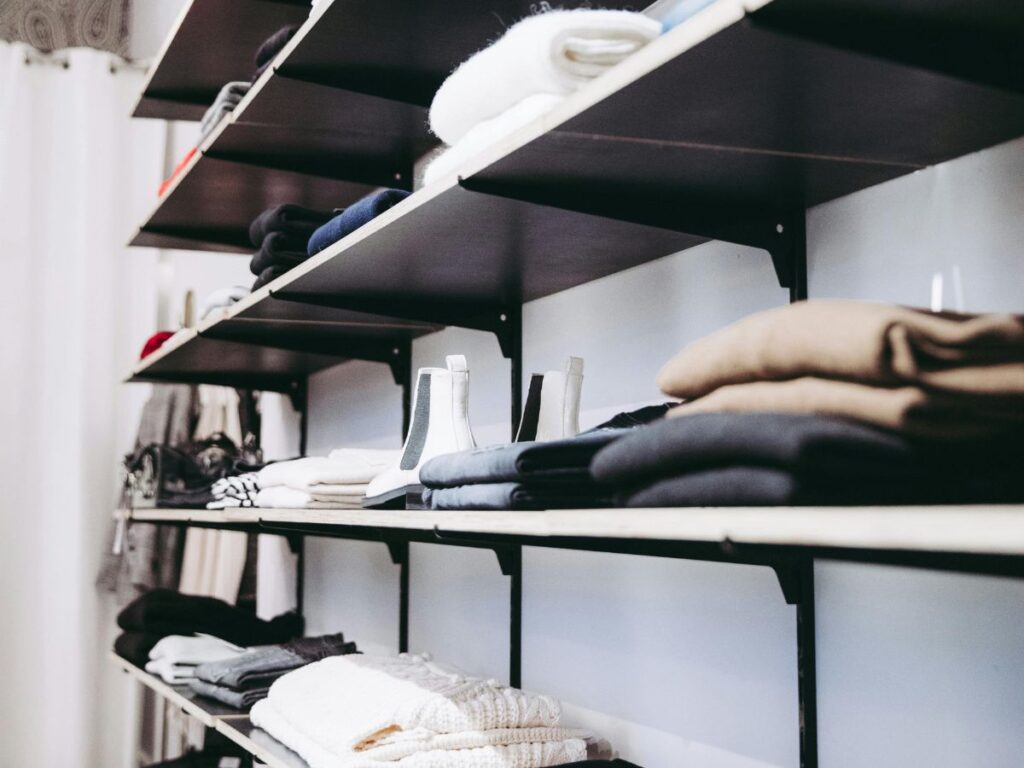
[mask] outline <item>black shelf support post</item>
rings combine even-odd
[[[409,594],[410,546],[407,540],[391,540],[386,542],[392,562],[400,567],[399,581],[400,585],[399,600],[399,637],[398,648],[400,653],[408,652],[409,622]]]
[[[510,405],[511,440],[515,441],[519,428],[522,411],[522,311],[521,304],[507,309],[499,315],[502,325],[499,330],[495,331],[504,356],[510,360]]]
[[[818,756],[816,680],[816,652],[814,559],[809,557],[803,559],[799,566],[801,574],[801,598],[796,607],[797,619],[798,681],[801,743],[800,744],[801,768],[818,768]]]
[[[394,380],[402,389],[402,440],[404,440],[408,432],[411,418],[412,364],[412,344],[411,340],[397,341],[392,349],[392,356],[388,363]]]

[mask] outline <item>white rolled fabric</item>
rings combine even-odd
[[[499,115],[531,95],[540,94],[568,95],[642,48],[662,32],[662,23],[643,14],[629,11],[580,9],[564,11],[550,11],[526,18],[511,27],[499,40],[462,63],[444,82],[434,97],[429,116],[431,131],[447,144],[454,146],[477,124]]]

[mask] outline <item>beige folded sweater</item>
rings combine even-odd
[[[927,391],[916,386],[884,387],[810,377],[802,377],[794,380],[756,382],[723,386],[704,396],[678,406],[667,413],[671,417],[717,412],[773,412],[825,414],[853,419],[914,436],[955,439],[995,435],[1024,425],[1024,400],[1015,399],[1008,402],[1005,398],[955,396]]]
[[[1024,316],[1001,314],[974,315],[951,313],[933,313],[901,306],[841,300],[810,300],[751,315],[687,346],[665,365],[656,382],[667,395],[695,399],[726,385],[763,381],[778,381],[810,376],[888,386],[913,385],[953,394],[1024,397]]]

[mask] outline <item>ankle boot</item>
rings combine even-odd
[[[417,497],[423,489],[419,481],[419,469],[425,462],[438,455],[472,449],[475,445],[468,418],[468,368],[465,356],[453,355],[446,358],[447,368],[424,368],[419,370],[412,405],[411,423],[399,464],[376,477],[369,483],[363,505],[367,508],[405,508],[407,496]]]
[[[516,442],[532,441],[549,441],[573,437],[579,432],[578,422],[583,369],[583,358],[569,357],[564,371],[550,371],[542,375],[537,373],[532,376],[525,407]]]

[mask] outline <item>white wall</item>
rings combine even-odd
[[[561,697],[573,719],[608,738],[624,757],[645,766],[796,766],[798,760],[794,609],[784,603],[772,573],[766,569],[530,548],[524,552],[523,685]],[[855,766],[1021,766],[1024,742],[1024,582],[888,568],[821,563],[817,567],[820,756],[824,768]],[[808,211],[810,295],[889,300],[927,306],[934,273],[943,272],[947,307],[955,305],[954,272],[958,272],[966,309],[1024,311],[1024,216],[1024,140],[896,180]],[[619,409],[658,400],[653,378],[660,365],[683,344],[745,314],[787,301],[763,252],[722,243],[710,243],[524,307],[524,366],[527,372],[559,367],[568,354],[586,357],[582,426],[590,426]],[[413,545],[410,644],[482,674],[507,678],[507,584],[487,551],[428,545]],[[397,633],[397,572],[382,545],[310,540],[307,551],[307,610],[311,631],[343,630],[369,648],[395,646]],[[311,379],[311,453],[340,445],[399,446],[399,394],[384,366],[350,362]],[[466,353],[471,365],[471,411],[475,433],[482,444],[508,439],[508,367],[488,334],[450,329],[415,342],[415,365],[442,365],[445,353]]]
[[[607,737],[624,757],[642,765],[738,768],[798,764],[794,610],[785,605],[771,571],[764,569],[530,548],[524,552],[523,678],[525,686],[560,696],[573,719]],[[1024,582],[900,569],[821,563],[817,567],[820,764],[825,768],[909,766],[1010,768],[1022,765],[1024,741]],[[1024,311],[1024,215],[1024,140],[875,187],[808,212],[810,294],[928,304],[934,272],[943,272],[947,306],[954,306],[954,272],[958,270],[966,309]],[[711,243],[524,307],[524,367],[529,371],[558,367],[570,353],[586,357],[583,427],[619,410],[659,399],[652,380],[661,363],[682,345],[740,316],[786,301],[763,252],[721,243]],[[479,673],[507,677],[507,584],[487,551],[425,545],[412,546],[411,645]],[[307,540],[306,601],[310,632],[342,630],[368,650],[396,646],[398,573],[381,544]],[[312,378],[310,452],[323,452],[336,445],[399,446],[399,391],[384,366],[354,361]],[[415,365],[442,365],[445,353],[466,353],[472,368],[471,410],[477,439],[486,443],[507,439],[508,368],[490,335],[453,328],[415,342]],[[230,256],[192,255],[175,256],[176,294],[188,285],[199,290],[244,278],[244,262]],[[134,52],[141,57],[153,55],[182,0],[135,0]],[[267,413],[265,420],[280,444],[288,422]]]

